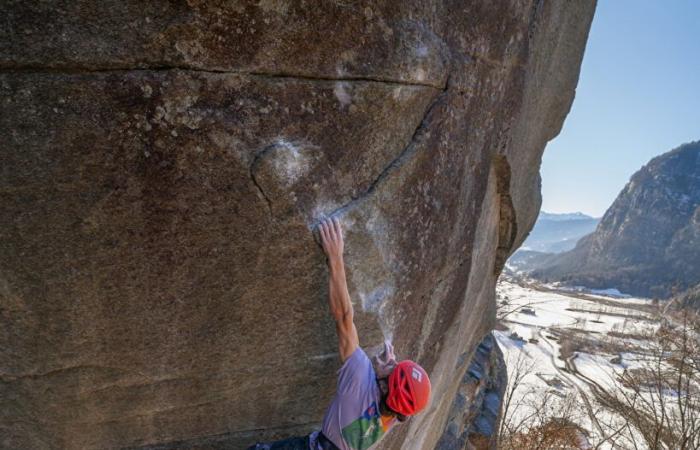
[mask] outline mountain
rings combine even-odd
[[[565,222],[572,221],[589,220],[594,218],[585,214],[580,212],[568,213],[550,213],[543,211],[539,214],[538,220],[553,222]]]
[[[558,253],[573,249],[576,243],[581,237],[594,231],[600,219],[591,217],[579,212],[573,213],[557,214],[541,212],[530,234],[521,247],[521,250],[541,252]]]
[[[630,180],[607,211],[593,233],[582,238],[573,250],[557,255],[539,256],[531,276],[547,281],[557,281],[594,288],[616,288],[625,293],[644,296],[666,298],[700,284],[700,141],[686,144],[653,159],[632,176]]]

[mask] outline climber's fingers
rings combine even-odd
[[[338,218],[333,218],[332,221],[334,230],[336,235],[336,239],[341,242],[342,242],[343,237],[342,236],[342,229],[339,221]]]
[[[329,239],[327,227],[325,221],[322,221],[319,226],[319,231],[320,233],[323,246],[326,247],[327,243],[328,243]]]
[[[330,231],[333,241],[336,243],[340,240],[340,235],[335,225],[335,219],[333,219],[329,218],[328,220],[327,218],[327,225]]]
[[[326,218],[318,225],[319,233],[324,250],[328,250],[329,246],[336,246],[340,247],[342,252],[343,237],[340,222],[337,218]]]
[[[325,254],[329,259],[342,258],[344,245],[341,225],[339,219],[335,218],[326,218],[321,221],[318,226],[318,231],[321,241],[321,245]]]

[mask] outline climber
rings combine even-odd
[[[258,443],[247,450],[369,450],[398,422],[402,422],[426,407],[430,400],[431,385],[426,371],[415,362],[407,360],[396,362],[391,344],[385,341],[384,352],[371,360],[360,346],[357,331],[353,319],[353,308],[347,286],[343,256],[344,244],[340,222],[336,218],[323,220],[318,229],[329,270],[329,307],[335,321],[339,344],[339,354],[343,364],[338,373],[337,390],[324,417],[322,429],[303,437],[296,437],[266,444]]]

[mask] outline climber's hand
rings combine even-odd
[[[319,231],[321,238],[323,249],[328,258],[329,263],[342,262],[344,248],[344,244],[341,225],[337,218],[328,218],[323,220],[319,226]]]

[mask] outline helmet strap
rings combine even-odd
[[[382,397],[384,397],[388,394],[389,390],[388,383],[388,378],[384,377],[386,378],[376,378],[376,381],[379,387]]]

